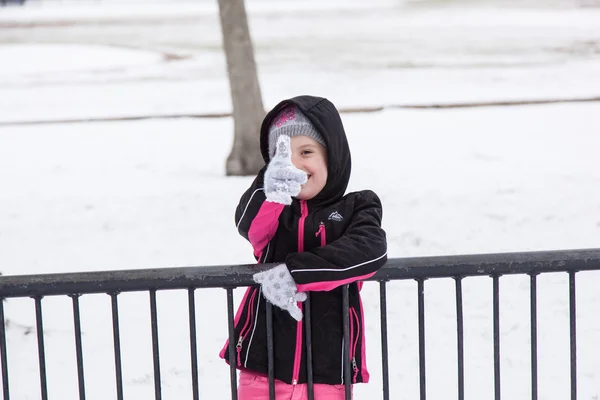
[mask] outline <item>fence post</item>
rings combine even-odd
[[[85,400],[85,387],[84,378],[83,355],[82,343],[81,326],[80,318],[79,299],[80,295],[78,294],[71,295],[73,306],[74,327],[75,341],[76,346],[77,368],[78,374],[79,396],[80,400]]]
[[[462,284],[462,277],[457,276],[454,277],[455,281],[456,306],[457,324],[457,350],[458,372],[458,400],[464,400],[464,336],[463,313]]]
[[[380,319],[381,327],[382,349],[382,370],[383,392],[383,396],[384,400],[389,400],[390,396],[389,391],[389,374],[388,351],[387,319],[387,306],[386,285],[387,281],[380,281]]]
[[[2,370],[3,392],[3,400],[9,400],[9,388],[8,365],[7,358],[6,335],[6,330],[4,310],[4,298],[0,298],[0,357]]]
[[[420,278],[417,279],[418,287],[418,305],[419,345],[419,350],[420,394],[420,400],[426,400],[426,373],[425,340],[425,320],[424,316],[425,312],[424,301],[424,279]]]
[[[499,275],[492,275],[493,283],[493,330],[494,352],[494,376],[495,396],[495,400],[501,400],[501,382],[500,359],[500,322],[499,283]]]
[[[577,361],[576,328],[576,271],[570,271],[569,274],[570,320],[570,347],[571,369],[571,400],[577,400]]]
[[[347,284],[342,286],[342,304],[343,338],[343,371],[345,390],[345,396],[346,400],[350,400],[351,396],[352,388],[350,364],[350,333],[349,310],[349,287]]]
[[[236,359],[235,353],[234,334],[234,322],[233,299],[233,288],[229,287],[230,288],[226,288],[227,294],[227,311],[228,317],[229,339],[229,354],[230,374],[231,396],[232,400],[237,400],[237,382]]]
[[[121,357],[120,334],[119,325],[118,302],[118,292],[113,292],[109,294],[111,298],[112,319],[113,325],[113,343],[115,363],[115,373],[117,397],[118,400],[123,400],[123,389],[122,370]]]
[[[46,373],[45,352],[44,340],[43,325],[42,305],[41,301],[43,296],[34,296],[35,303],[36,321],[36,325],[38,345],[39,369],[40,378],[41,396],[42,400],[47,400],[48,396],[47,391],[47,377]]]
[[[537,274],[532,273],[530,276],[530,314],[531,320],[530,324],[531,334],[531,386],[532,400],[538,400],[538,377],[537,354],[537,279]]]

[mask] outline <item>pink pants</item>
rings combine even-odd
[[[238,389],[238,400],[269,400],[269,385],[268,378],[261,375],[254,374],[247,371],[240,371],[240,375]],[[308,400],[307,384],[303,384],[291,385],[275,379],[275,392],[276,400]],[[345,385],[314,384],[314,400],[345,400]]]

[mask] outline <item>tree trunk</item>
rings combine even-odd
[[[226,162],[226,175],[231,176],[255,175],[264,164],[259,147],[259,136],[260,126],[265,113],[262,101],[253,49],[249,31],[245,7],[243,0],[218,0],[224,49],[226,57],[233,111],[234,129],[234,140],[231,152]]]

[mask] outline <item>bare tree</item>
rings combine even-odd
[[[234,130],[234,143],[230,154],[226,162],[226,175],[255,175],[264,164],[259,147],[259,135],[260,125],[265,113],[262,101],[252,43],[249,31],[244,0],[218,0],[223,41],[227,64],[233,110]]]

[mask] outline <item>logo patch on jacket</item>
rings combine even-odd
[[[336,211],[334,211],[329,215],[328,219],[331,220],[339,222],[343,220],[343,216]]]

